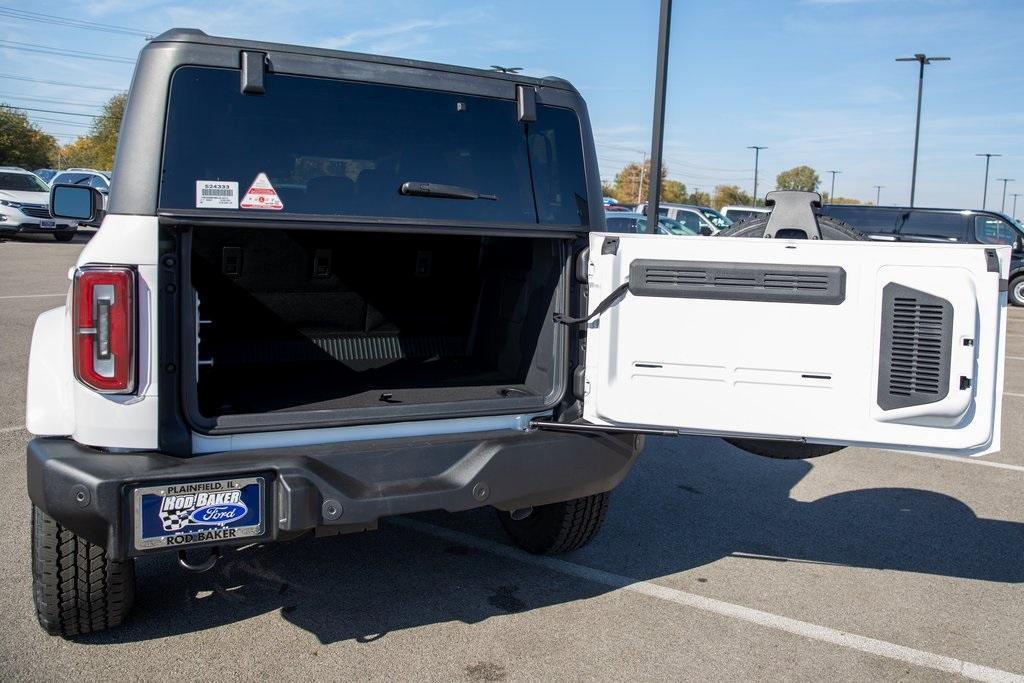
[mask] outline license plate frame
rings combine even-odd
[[[40,221],[40,229],[56,229],[56,221],[51,219],[44,219]]]
[[[138,551],[177,549],[203,545],[248,542],[258,539],[266,534],[266,478],[261,475],[182,482],[173,481],[159,484],[138,486],[131,491],[131,524],[134,549]]]

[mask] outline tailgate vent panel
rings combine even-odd
[[[637,296],[684,298],[837,305],[844,301],[846,273],[841,267],[833,266],[653,260],[639,259],[631,262],[629,291]]]
[[[883,411],[938,402],[947,396],[949,388],[953,310],[950,302],[942,298],[895,283],[888,283],[883,290],[882,323],[877,404]]]

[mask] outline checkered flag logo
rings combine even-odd
[[[192,511],[190,508],[189,510],[178,510],[160,511],[159,514],[163,527],[165,531],[176,531],[182,529],[190,523],[189,517]]]

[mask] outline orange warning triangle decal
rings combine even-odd
[[[260,172],[246,193],[240,204],[241,209],[249,209],[282,210],[284,206],[277,193],[273,187],[265,173]]]

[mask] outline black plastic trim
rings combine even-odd
[[[789,264],[739,263],[638,259],[630,263],[629,292],[636,296],[704,299],[743,301],[840,305],[845,299],[846,272],[842,267]]]
[[[241,51],[241,91],[246,94],[261,94],[265,93],[264,77],[264,70],[266,62],[266,53],[261,52]]]
[[[947,299],[892,282],[883,287],[883,293],[877,400],[878,406],[884,410],[890,410],[933,403],[943,400],[949,393],[952,343],[953,306]]]
[[[634,435],[582,434],[507,430],[483,433],[369,441],[215,453],[193,458],[178,458],[159,452],[107,453],[62,438],[36,438],[27,447],[28,494],[33,504],[73,532],[105,548],[114,560],[133,555],[127,493],[136,486],[257,475],[267,477],[268,507],[268,541],[284,540],[315,528],[333,532],[373,527],[381,517],[433,510],[461,511],[488,505],[507,510],[547,504],[612,490],[627,475],[642,445],[642,438]],[[329,520],[323,518],[322,503],[329,498],[339,502],[343,513]],[[83,490],[86,494],[84,504],[75,495]]]

